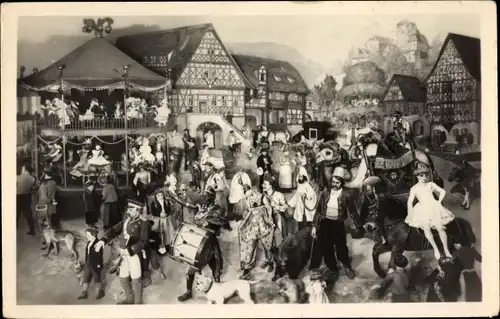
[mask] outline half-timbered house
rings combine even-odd
[[[220,38],[212,24],[204,24],[119,37],[116,42],[117,47],[147,67],[172,79],[172,87],[167,97],[172,110],[177,117],[180,128],[186,127],[200,136],[208,129],[215,130],[216,146],[222,143],[231,129],[238,137],[243,138],[239,129],[246,124],[251,127],[263,124],[302,124],[302,112],[305,107],[305,98],[307,87],[297,70],[287,62],[248,56],[231,55]]]
[[[480,145],[481,96],[480,39],[451,33],[445,39],[437,60],[432,70],[426,80],[427,94],[427,105],[432,125],[432,142],[434,146],[439,146],[448,141],[452,144],[461,141],[471,145]]]
[[[409,121],[412,127],[412,131],[415,137],[427,137],[430,133],[430,122],[426,116],[426,88],[417,77],[395,74],[388,83],[386,90],[383,95],[382,102],[385,109],[385,114],[388,115],[384,127],[387,132],[392,130],[392,115],[397,111],[401,112],[404,118]]]

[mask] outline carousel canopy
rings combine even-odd
[[[44,91],[58,90],[60,82],[58,66],[64,65],[62,76],[64,90],[73,88],[81,90],[88,90],[123,89],[125,85],[123,74],[123,67],[129,64],[128,73],[128,82],[131,87],[147,91],[151,91],[160,89],[166,86],[168,79],[146,68],[121,51],[112,44],[102,38],[95,38],[85,43],[45,69],[24,78],[23,85],[35,90]]]

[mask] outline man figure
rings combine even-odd
[[[238,140],[233,130],[230,130],[227,141],[229,148],[229,149],[232,153],[236,153],[238,145]]]
[[[296,179],[297,183],[297,188],[296,192],[289,202],[289,206],[294,207],[294,212],[293,217],[298,225],[298,229],[300,230],[305,227],[312,226],[313,220],[315,215],[315,211],[317,200],[317,196],[315,191],[309,182],[309,178],[306,169],[303,167],[299,167],[299,172]]]
[[[258,168],[257,172],[260,177],[259,178],[259,188],[262,189],[262,185],[264,181],[264,176],[268,174],[272,175],[271,165],[273,163],[268,153],[268,149],[264,147],[261,151],[261,155],[257,158],[257,168]]]
[[[219,283],[223,265],[222,255],[219,243],[217,237],[220,235],[221,229],[227,222],[224,218],[217,213],[218,209],[217,205],[214,205],[215,200],[213,191],[210,188],[203,196],[201,203],[199,207],[187,202],[182,202],[181,204],[189,208],[198,210],[198,213],[203,212],[207,212],[206,216],[201,220],[197,220],[196,222],[213,231],[207,241],[207,245],[209,253],[206,259],[208,264],[212,271],[215,282]],[[186,293],[178,297],[179,302],[183,302],[192,298],[192,288],[196,273],[201,271],[207,264],[201,265],[199,269],[189,267],[186,277]]]
[[[53,221],[53,217],[56,213],[56,207],[57,203],[55,198],[57,189],[57,183],[53,180],[51,171],[46,170],[43,174],[41,184],[38,190],[38,199],[36,207],[37,215],[39,221],[47,220],[48,225],[52,225]],[[44,250],[45,248],[45,240],[42,233],[42,244]]]
[[[144,202],[146,198],[146,192],[149,187],[151,183],[151,176],[150,172],[145,169],[145,164],[141,163],[140,165],[139,163],[139,170],[135,175],[133,182],[136,192],[136,197],[138,201]]]
[[[244,191],[245,185],[250,186],[252,185],[251,180],[249,176],[245,171],[243,167],[237,167],[237,173],[233,177],[231,181],[229,197],[229,203],[232,207],[232,212],[240,218],[242,217],[245,210]]]
[[[149,239],[149,222],[141,215],[144,208],[144,203],[132,200],[129,200],[128,204],[127,215],[123,220],[108,230],[100,241],[95,246],[95,250],[98,251],[105,245],[115,238],[119,237],[118,243],[122,260],[119,269],[119,274],[121,286],[126,296],[124,300],[117,304],[142,304],[142,279],[141,258],[145,258],[146,254],[145,250]]]
[[[406,148],[408,142],[412,147],[411,142],[411,137],[410,135],[410,140],[407,140],[407,137],[410,133],[410,125],[408,121],[402,118],[402,115],[400,111],[396,111],[394,115],[393,122],[393,130],[396,136],[399,140],[401,142],[402,146]]]
[[[356,210],[351,194],[347,189],[343,189],[346,171],[343,167],[336,167],[333,173],[331,184],[320,193],[313,222],[312,235],[316,239],[313,248],[310,269],[319,268],[323,258],[327,266],[332,272],[338,272],[337,263],[337,257],[343,265],[347,278],[353,279],[355,274],[351,267],[351,263],[346,241],[346,234],[344,220]]]
[[[17,194],[16,198],[17,216],[17,220],[19,223],[20,214],[24,215],[29,228],[27,235],[35,236],[35,230],[33,218],[32,206],[32,191],[35,185],[35,179],[32,175],[32,170],[31,166],[27,165],[23,165],[21,169],[21,174],[17,176],[16,190]]]
[[[242,272],[240,279],[248,279],[251,270],[255,267],[257,258],[257,250],[260,243],[264,249],[266,260],[262,267],[268,266],[268,271],[273,272],[273,259],[272,250],[274,238],[274,231],[275,226],[271,219],[270,207],[266,205],[261,194],[255,190],[250,188],[250,186],[245,186],[245,197],[247,204],[247,208],[243,220],[240,224],[238,231],[240,246],[240,260]]]
[[[184,170],[188,170],[189,169],[189,165],[190,163],[198,158],[198,150],[196,146],[196,141],[192,136],[191,138],[190,133],[188,129],[185,129],[183,135],[184,148],[185,160]]]
[[[212,162],[207,162],[206,164],[208,172],[208,178],[205,184],[205,192],[210,189],[214,190],[216,194],[215,203],[220,206],[224,213],[224,214],[228,214],[228,199],[226,193],[226,186],[224,172],[222,171],[218,172]]]
[[[285,217],[288,206],[285,198],[283,194],[275,190],[274,189],[273,184],[274,180],[268,177],[264,181],[263,186],[262,184],[263,189],[264,201],[267,206],[271,207],[271,211],[268,213],[271,213],[271,219],[276,226],[274,233],[274,241],[273,246],[275,247],[279,246],[287,234]],[[272,267],[272,264],[268,266]]]

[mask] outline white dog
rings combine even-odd
[[[195,289],[202,292],[206,293],[207,302],[210,304],[224,304],[227,299],[237,294],[245,303],[250,304],[256,303],[252,300],[250,293],[251,293],[251,285],[257,283],[258,281],[237,280],[233,280],[225,282],[219,283],[213,281],[212,277],[202,276],[197,276],[195,284]]]

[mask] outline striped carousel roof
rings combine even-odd
[[[93,38],[71,52],[53,64],[42,70],[28,76],[23,79],[23,85],[35,90],[50,90],[57,89],[59,85],[59,73],[58,66],[65,65],[62,75],[65,88],[74,88],[82,90],[91,89],[96,89],[100,90],[113,88],[119,89],[124,87],[123,70],[124,65],[128,65],[128,79],[130,85],[142,90],[157,90],[162,88],[168,83],[166,78],[146,68],[103,38]]]

